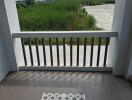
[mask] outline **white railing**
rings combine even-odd
[[[49,37],[54,37],[52,38],[61,37],[117,37],[118,36],[118,32],[114,32],[100,31],[26,31],[22,32],[17,32],[12,34],[12,37],[15,38],[30,38],[28,37],[33,38]]]
[[[42,69],[49,70],[65,70],[65,69],[70,70],[74,70],[89,71],[87,70],[96,71],[102,71],[111,70],[110,66],[108,66],[107,62],[110,41],[111,38],[115,38],[119,36],[117,32],[111,32],[97,31],[99,32],[91,31],[43,31],[37,32],[39,31],[35,32],[17,32],[12,34],[13,39],[21,39],[21,44],[23,56],[21,59],[24,59],[23,65],[19,66],[17,66],[21,69],[33,69],[38,70]]]

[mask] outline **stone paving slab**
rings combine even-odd
[[[114,10],[114,6],[116,5],[112,4],[104,4],[104,5],[90,6],[86,6],[84,7],[88,13],[89,14],[93,15],[96,19],[97,21],[96,25],[101,28],[102,28],[106,31],[111,31],[113,18]]]

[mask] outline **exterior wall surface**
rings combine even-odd
[[[8,72],[9,71],[17,71],[17,67],[15,55],[14,48],[13,44],[14,42],[12,38],[12,33],[18,31],[19,31],[19,24],[18,24],[19,22],[17,16],[18,18],[16,10],[15,0],[0,0],[0,81]]]
[[[6,54],[6,50],[4,44],[4,42],[2,38],[2,32],[0,27],[0,82],[2,80],[9,71],[9,66],[8,59]]]
[[[9,62],[6,50],[5,46],[5,42],[3,36],[4,32],[3,31],[3,21],[4,21],[3,17],[4,17],[2,9],[3,10],[4,10],[1,4],[2,4],[2,1],[0,0],[0,10],[1,8],[0,13],[0,24],[1,22],[0,27],[0,82],[9,71]]]
[[[119,37],[117,38],[112,40],[111,42],[112,46],[110,47],[114,48],[113,51],[112,53],[111,51],[111,56],[113,56],[111,60],[113,62],[111,63],[113,66],[113,70],[115,75],[121,75],[126,77],[127,78],[132,75],[132,33],[131,35],[132,31],[132,15],[131,11],[132,7],[132,0],[116,0],[115,10],[114,14],[113,25],[112,31],[115,31],[119,33]]]

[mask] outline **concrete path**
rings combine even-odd
[[[89,14],[93,15],[96,19],[97,20],[97,24],[96,25],[101,28],[102,28],[106,31],[111,31],[113,18],[114,8],[114,4],[104,4],[104,5],[90,6],[86,6],[84,7],[88,13]]]

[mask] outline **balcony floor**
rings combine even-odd
[[[75,94],[77,93],[86,95],[86,100],[132,100],[132,84],[122,78],[118,77],[114,77],[111,73],[94,73],[74,72],[35,72],[27,71],[29,72],[23,71],[21,72],[17,72],[10,75],[5,78],[0,84],[0,100],[41,100],[41,97],[43,92],[48,93],[48,92],[57,93],[71,93]]]

